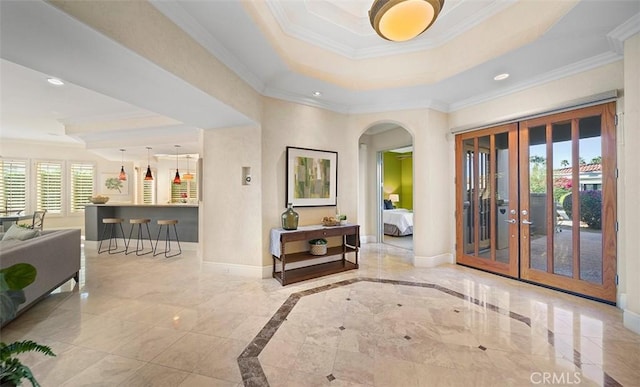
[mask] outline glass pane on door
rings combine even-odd
[[[474,194],[475,190],[474,165],[475,152],[474,139],[468,139],[463,142],[464,151],[462,153],[463,172],[461,188],[462,189],[463,207],[463,235],[464,253],[468,255],[475,255],[475,212]]]
[[[537,270],[547,271],[548,265],[547,242],[547,156],[547,140],[546,125],[534,127],[529,129],[529,211],[528,220],[532,223],[529,227],[529,235],[530,267]]]
[[[579,157],[580,167],[579,171],[580,223],[579,231],[580,269],[580,279],[595,283],[602,283],[603,260],[602,249],[602,164],[602,151],[601,120],[600,116],[579,119]]]
[[[509,228],[511,219],[515,218],[514,214],[510,214],[509,210],[510,183],[509,134],[506,132],[495,134],[495,145],[494,149],[495,159],[495,192],[496,214],[494,218],[495,230],[496,235],[495,240],[495,257],[496,261],[508,264],[510,257],[510,252],[509,248],[511,236]]]
[[[553,201],[552,205],[553,231],[550,236],[553,247],[553,273],[569,277],[573,277],[573,234],[572,223],[562,208],[562,204],[572,191],[572,164],[573,160],[572,133],[571,120],[560,123],[553,123],[552,128],[552,137],[553,183],[552,189]]]
[[[478,256],[484,258],[491,258],[491,237],[492,231],[491,227],[492,197],[492,188],[490,183],[491,179],[491,159],[490,155],[491,151],[491,140],[490,136],[478,137],[478,156],[477,160],[478,168],[478,196],[477,200],[478,212]]]

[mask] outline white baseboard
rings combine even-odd
[[[377,242],[377,238],[373,235],[361,235],[360,238],[361,243],[375,243]]]
[[[434,267],[443,264],[448,264],[446,263],[453,264],[454,262],[452,253],[446,253],[430,257],[426,257],[414,256],[413,263],[415,267]]]
[[[633,312],[628,309],[624,309],[623,316],[623,323],[626,328],[632,331],[637,334],[640,334],[640,314]]]
[[[624,310],[627,308],[627,294],[625,293],[620,293],[617,301],[616,306],[621,309]]]
[[[272,275],[272,265],[264,266],[258,266],[237,264],[214,262],[203,261],[202,264],[210,268],[216,272],[234,275],[256,278],[270,278]]]

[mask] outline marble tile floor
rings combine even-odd
[[[435,268],[415,268],[410,264],[412,251],[381,244],[369,244],[362,246],[361,269],[283,287],[275,279],[255,279],[228,275],[200,262],[193,250],[174,258],[97,254],[95,247],[83,247],[83,266],[80,285],[67,284],[1,330],[2,342],[29,339],[51,346],[58,356],[50,359],[38,354],[21,355],[43,386],[229,386],[252,385],[292,386],[516,386],[533,385],[640,386],[640,337],[623,327],[621,311],[615,307],[455,265],[445,265]]]

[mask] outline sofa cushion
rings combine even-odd
[[[3,241],[10,240],[19,240],[23,241],[26,240],[31,239],[39,235],[39,230],[29,229],[18,226],[14,223],[6,232],[2,238]]]

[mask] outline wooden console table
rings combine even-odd
[[[290,231],[280,228],[271,230],[271,252],[273,260],[273,267],[272,276],[278,280],[283,286],[289,284],[358,268],[358,254],[360,245],[359,234],[359,225],[349,225],[330,227],[318,226],[302,226],[296,230]],[[321,256],[313,255],[308,251],[290,253],[285,250],[285,245],[290,242],[299,241],[306,241],[314,239],[332,237],[341,236],[341,245],[327,248],[327,253]],[[342,259],[291,269],[285,269],[288,264],[326,257],[342,255]],[[346,259],[347,253],[355,253],[355,263]],[[281,261],[281,271],[276,271],[276,261]]]

